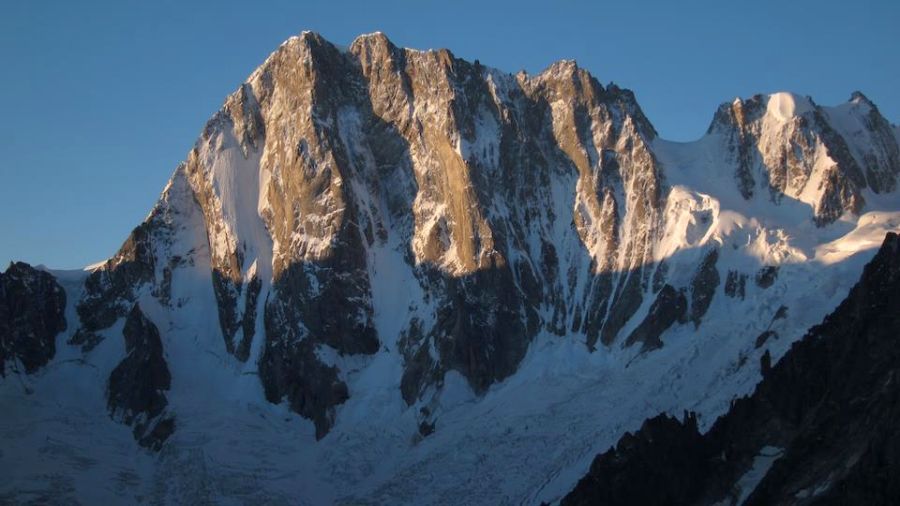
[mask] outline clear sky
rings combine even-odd
[[[224,100],[284,39],[305,29],[315,30],[336,44],[347,44],[358,34],[381,30],[398,45],[422,49],[448,47],[458,56],[512,72],[522,69],[534,73],[561,58],[573,58],[605,84],[611,81],[634,90],[643,109],[664,138],[689,141],[703,134],[718,104],[757,93],[785,90],[812,96],[820,104],[830,105],[845,101],[853,90],[862,90],[891,122],[900,122],[900,0],[859,1],[593,1],[324,1],[91,1],[9,0],[2,3],[0,25],[0,264],[16,258],[57,268],[76,268],[109,257],[149,211],[178,162],[184,158],[204,124]]]

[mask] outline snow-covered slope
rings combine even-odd
[[[455,58],[448,50],[426,52],[397,48],[382,34],[362,35],[344,50],[309,32],[288,40],[229,99],[209,123],[148,217],[109,261],[84,273],[52,272],[66,292],[66,330],[57,335],[53,360],[31,375],[15,370],[0,380],[0,404],[15,408],[0,423],[3,445],[0,462],[10,475],[0,487],[0,498],[99,501],[439,504],[530,504],[561,497],[583,475],[593,456],[658,412],[697,411],[704,428],[760,380],[759,360],[766,351],[775,359],[842,299],[887,232],[900,226],[897,133],[861,94],[833,109],[785,92],[722,105],[707,135],[692,144],[661,140],[629,91],[601,84],[573,62],[558,62],[539,75],[509,74]],[[114,372],[137,362],[136,357],[150,357],[131,382],[109,381]]]

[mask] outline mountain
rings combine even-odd
[[[13,415],[0,422],[4,443],[0,461],[11,473],[0,491],[0,499],[66,501],[498,504],[557,500],[570,491],[596,454],[650,416],[691,410],[702,431],[761,380],[760,358],[776,363],[803,334],[843,300],[886,234],[900,225],[898,132],[861,93],[835,108],[789,93],[756,96],[720,106],[706,135],[694,143],[661,140],[630,91],[602,83],[571,61],[559,61],[538,75],[510,74],[457,58],[447,50],[425,51],[397,48],[381,33],[362,35],[345,49],[306,31],[286,41],[227,99],[175,172],[154,208],[110,259],[81,273],[14,265],[0,281],[0,348],[4,362],[0,401]]]
[[[727,414],[717,420],[706,434],[699,434],[696,417],[688,413],[682,421],[663,415],[646,421],[638,432],[624,436],[614,448],[596,458],[589,473],[561,504],[761,504],[896,504],[900,497],[900,485],[895,478],[900,472],[900,435],[895,424],[900,414],[900,342],[900,236],[890,232],[875,258],[865,268],[861,278],[845,300],[820,325],[815,326],[773,367],[767,354],[762,357],[763,379],[752,394],[733,403]],[[646,486],[651,479],[655,487]]]

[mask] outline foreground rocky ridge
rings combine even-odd
[[[895,423],[900,415],[900,341],[900,236],[891,232],[845,301],[819,325],[812,328],[774,367],[768,354],[762,357],[763,379],[751,396],[737,400],[705,435],[699,432],[695,414],[686,414],[682,422],[665,414],[646,421],[639,431],[624,436],[616,446],[595,459],[589,473],[563,501],[562,505],[695,504],[896,504],[900,497],[900,488],[895,478],[900,472],[900,434]]]

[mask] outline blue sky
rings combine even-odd
[[[511,2],[349,1],[307,2],[291,1],[38,1],[4,2],[0,19],[0,94],[3,98],[0,149],[0,265],[16,258],[57,268],[75,268],[109,257],[151,208],[173,169],[186,155],[205,122],[237,86],[284,39],[305,29],[315,30],[333,42],[347,45],[357,34],[383,30],[396,44],[420,49],[446,47],[461,57],[509,71],[538,72],[557,59],[574,58],[605,84],[611,81],[634,90],[643,109],[664,138],[689,141],[702,135],[719,103],[761,92],[785,90],[811,95],[820,105],[843,103],[854,89],[862,90],[892,123],[900,121],[900,3],[895,0],[846,2],[830,1],[573,1]]]

